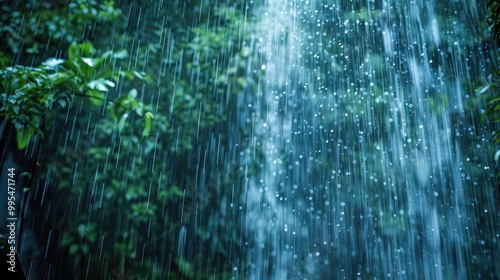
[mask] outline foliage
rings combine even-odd
[[[500,69],[495,69],[492,74],[489,75],[489,82],[478,89],[477,92],[481,94],[488,92],[487,103],[488,101],[488,107],[486,113],[489,119],[496,123],[500,122]],[[494,0],[490,0],[487,5],[488,11],[487,19],[491,29],[491,36],[496,39],[497,42],[500,42],[500,1]],[[500,144],[500,128],[493,134],[493,139],[496,145]],[[498,148],[494,158],[498,164],[500,156],[500,150]],[[500,172],[498,174],[500,177]]]
[[[4,12],[4,22],[0,31],[1,36],[5,39],[6,44],[0,47],[2,51],[13,55],[23,52],[28,56],[35,56],[43,53],[53,55],[58,48],[65,48],[73,42],[87,40],[91,39],[99,34],[96,23],[113,22],[120,14],[120,10],[114,8],[114,1],[103,1],[103,2],[83,0],[67,1],[67,5],[60,6],[56,1],[33,1],[25,0],[23,1],[16,1],[8,5],[9,1],[1,4],[1,8]]]
[[[500,122],[500,70],[496,70],[489,76],[490,82],[477,89],[478,95],[483,95],[489,91],[490,96],[487,97],[488,106],[485,114],[489,117],[495,122]],[[493,140],[495,140],[495,144],[500,144],[500,130],[495,132],[493,136]]]
[[[489,25],[490,23],[492,35],[497,41],[500,40],[500,1],[496,0],[489,0],[487,5],[488,9],[488,14],[487,18]]]
[[[128,51],[86,55],[85,44],[75,51],[71,46],[67,55],[76,55],[70,64],[53,58],[46,63],[60,71],[75,73],[76,89],[63,114],[54,112],[54,123],[44,140],[43,172],[37,177],[57,187],[52,203],[66,213],[63,218],[49,215],[53,222],[40,226],[40,232],[57,232],[60,242],[57,248],[50,248],[47,253],[54,258],[64,257],[67,261],[60,264],[66,273],[81,275],[90,262],[89,276],[103,278],[117,269],[122,275],[164,278],[168,273],[171,278],[204,279],[228,279],[233,272],[234,260],[227,258],[241,249],[238,229],[227,230],[228,225],[235,223],[237,207],[229,206],[232,196],[237,197],[243,189],[231,189],[231,185],[240,184],[244,170],[234,167],[240,158],[230,154],[237,131],[248,137],[249,126],[245,127],[229,113],[244,99],[241,93],[255,91],[255,76],[245,74],[249,59],[248,40],[238,36],[239,24],[245,18],[240,10],[233,7],[216,7],[210,10],[191,2],[185,18],[166,17],[165,22],[150,20],[148,29],[132,22],[139,17],[132,12],[127,19],[119,16],[115,19],[116,33],[114,38],[106,36],[94,43],[98,48],[110,40],[112,45],[117,41],[128,47]],[[201,22],[185,28],[200,18],[205,19],[215,14],[219,17],[208,26]],[[181,1],[162,9],[182,10],[185,3]],[[187,246],[179,249],[178,240],[184,231]],[[101,33],[111,34],[112,25],[101,25]],[[237,139],[242,151],[249,139]],[[214,258],[209,258],[202,252],[210,252]],[[137,30],[127,30],[131,26],[138,26]],[[192,254],[193,245],[199,251]]]
[[[500,79],[500,71],[495,69],[494,73],[489,76],[490,82],[478,88],[476,91],[478,95],[486,100],[487,108],[485,112],[485,119],[494,121],[492,123],[498,124],[500,121],[500,85],[498,82]],[[500,143],[500,128],[493,133],[492,139],[497,147]],[[497,149],[495,153],[494,158],[497,164],[500,162],[500,149]],[[497,175],[500,176],[500,170]]]
[[[133,75],[128,72],[114,71],[102,65],[106,62],[127,57],[126,51],[108,51],[94,58],[95,51],[89,42],[82,44],[74,43],[69,47],[67,59],[49,58],[38,67],[27,67],[19,65],[0,70],[1,84],[1,99],[0,116],[13,123],[16,129],[18,148],[23,149],[35,132],[44,135],[41,127],[45,116],[55,104],[63,108],[72,103],[75,96],[86,96],[94,105],[99,106],[106,98],[106,94],[115,87],[121,75]],[[113,112],[113,117],[120,120],[120,128],[124,127],[124,121],[128,116],[128,111],[133,111],[145,119],[145,127],[143,131],[143,136],[147,136],[151,129],[151,120],[153,116],[151,112],[145,112],[143,103],[136,100],[137,91],[131,91],[130,95],[109,102],[109,106]],[[143,74],[132,72],[141,77]]]

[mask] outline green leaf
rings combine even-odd
[[[111,103],[111,111],[113,119],[117,120],[120,119],[127,110],[127,107],[123,104],[124,100],[124,97],[119,97],[121,98],[118,98]]]
[[[119,80],[120,76],[123,77],[128,80],[133,80],[134,78],[134,76],[128,71],[118,71],[120,72],[115,72],[114,75],[115,75],[114,80]]]
[[[77,230],[80,237],[84,237],[87,233],[88,231],[86,226],[84,225],[86,224],[80,224],[79,226],[78,224]]]
[[[22,173],[21,173],[19,178],[26,177],[28,177],[29,180],[31,177],[31,173],[26,171]]]
[[[149,135],[151,130],[152,125],[152,121],[153,115],[151,112],[147,112],[144,116],[145,124],[145,126],[142,132],[142,137],[145,137]]]
[[[110,85],[113,87],[114,87],[114,83],[111,82],[103,79],[101,77],[101,79],[90,81],[87,85],[90,89],[105,92],[109,91],[108,87],[106,86]]]
[[[488,102],[492,103],[500,101],[500,97],[497,97],[492,99]]]
[[[128,118],[128,113],[127,113],[123,114],[123,115],[118,123],[117,128],[119,132],[122,132],[125,126],[127,118]]]
[[[63,247],[73,243],[73,239],[72,235],[65,233],[64,232],[61,242],[61,246],[63,246]]]
[[[93,47],[91,43],[89,42],[85,42],[85,43],[78,45],[78,56],[86,57],[90,57],[92,53]]]
[[[64,63],[66,61],[62,59],[50,58],[48,59],[41,64],[48,67],[54,68]]]
[[[137,104],[135,104],[135,110],[136,114],[142,117],[144,114],[144,104],[141,102],[137,102]]]
[[[102,102],[105,98],[104,94],[103,94],[97,90],[89,90],[86,92],[86,96],[88,96],[90,100],[94,105],[99,106],[103,103]]]
[[[88,65],[87,62],[84,61],[84,58],[79,58],[75,60],[78,66],[78,71],[75,73],[79,73],[82,77],[86,78],[87,81],[91,79],[93,74],[94,68]]]
[[[75,60],[65,60],[63,63],[64,68],[65,68],[75,73],[78,73],[79,69],[79,67]]]
[[[92,68],[93,68],[99,63],[99,59],[86,57],[82,57],[81,60],[87,65]]]
[[[58,104],[59,102],[60,106],[64,108],[66,105],[66,101],[63,99],[58,99]]]
[[[15,105],[11,106],[11,108],[15,113],[17,116],[20,112],[20,107],[18,105]],[[12,100],[8,100],[12,103],[14,102]]]
[[[125,49],[121,49],[121,50],[114,52],[112,55],[113,58],[122,59],[128,57],[128,54],[126,50]]]
[[[70,247],[69,251],[70,255],[71,255],[75,254],[78,250],[78,246],[76,244],[72,244]]]
[[[72,42],[68,50],[68,56],[69,60],[74,60],[76,59],[77,49],[77,44],[76,42]]]
[[[99,79],[102,80],[102,83],[109,87],[115,87],[115,83],[110,80]]]
[[[27,145],[28,144],[31,137],[34,133],[34,128],[29,126],[22,129],[17,129],[16,132],[16,138],[19,150],[20,149],[24,149]]]
[[[129,99],[135,99],[137,97],[138,93],[136,89],[133,89],[129,91],[128,95]]]
[[[492,87],[492,83],[488,83],[490,84],[487,84],[478,88],[477,90],[476,88],[476,94],[481,95],[486,92]]]
[[[136,72],[138,71],[133,71],[133,74],[138,78],[142,80],[144,77],[145,76],[144,73]]]
[[[139,79],[145,81],[151,81],[151,77],[146,73],[145,72],[141,72],[133,71],[133,74]]]

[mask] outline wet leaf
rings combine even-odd
[[[113,51],[112,57],[119,59],[122,59],[128,57],[128,54],[126,50],[125,49],[121,49],[121,50],[114,52]]]
[[[153,115],[151,112],[147,112],[144,116],[145,124],[142,134],[142,137],[145,137],[149,135],[151,130],[152,124]]]
[[[24,172],[22,172],[19,177],[21,178],[26,177],[29,179],[31,178],[31,173],[26,171]]]
[[[60,106],[64,108],[66,105],[66,101],[65,100],[60,98],[59,100],[58,98],[58,104],[59,102]]]
[[[122,117],[120,119],[118,123],[117,128],[119,132],[122,132],[125,126],[126,122],[128,118],[128,113],[124,113]]]
[[[90,58],[86,57],[82,57],[81,60],[87,65],[92,68],[94,68],[95,67],[97,63],[99,63],[100,60],[98,59]]]
[[[133,90],[130,90],[128,94],[129,100],[135,99],[137,97],[138,93],[139,92],[135,89],[131,89]]]
[[[89,90],[86,92],[86,96],[88,96],[90,101],[94,104],[94,105],[99,106],[101,105],[105,97],[104,94],[97,90]]]
[[[66,61],[62,59],[50,58],[41,64],[48,67],[54,68],[64,63]]]
[[[77,56],[77,44],[76,42],[72,42],[68,50],[68,56],[69,60],[75,60]]]
[[[35,130],[33,127],[28,126],[23,129],[17,129],[17,136],[16,136],[18,147],[19,149],[23,149],[27,146],[29,141],[33,135]]]
[[[77,244],[73,244],[70,246],[69,253],[71,255],[73,255],[77,253],[78,249],[78,245]]]
[[[481,87],[476,90],[476,94],[480,95],[483,94],[489,90],[491,86],[491,84],[486,84],[488,85],[485,85]]]

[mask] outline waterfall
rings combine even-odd
[[[464,104],[471,98],[462,80],[471,75],[472,63],[486,63],[484,56],[469,60],[474,50],[467,34],[453,34],[453,25],[469,24],[469,32],[477,34],[478,15],[475,2],[457,1],[444,3],[436,1],[368,1],[366,5],[356,4],[351,1],[304,1],[268,0],[258,11],[260,28],[255,34],[255,60],[259,60],[264,73],[253,105],[259,109],[254,120],[255,144],[263,151],[262,175],[251,180],[246,198],[249,235],[254,246],[247,251],[252,279],[383,279],[395,277],[405,279],[467,279],[467,266],[473,254],[464,246],[476,232],[474,222],[467,210],[466,188],[477,187],[478,178],[471,179],[466,134],[476,128],[477,119],[469,120]],[[481,169],[489,170],[490,159],[477,155],[476,160]],[[442,18],[443,14],[462,19],[461,23]],[[494,202],[486,207],[496,208]]]
[[[292,65],[298,65],[298,46],[294,47],[289,34],[290,27],[295,25],[293,16],[289,10],[286,1],[276,0],[267,2],[259,11],[263,15],[254,39],[256,60],[262,62],[260,67],[264,74],[260,81],[255,103],[257,110],[254,126],[256,138],[253,145],[260,145],[265,159],[263,164],[265,170],[260,178],[253,178],[250,183],[247,202],[249,211],[248,216],[249,223],[253,229],[255,248],[249,252],[251,271],[251,279],[265,279],[270,272],[273,279],[287,279],[286,266],[291,256],[285,249],[284,238],[289,226],[295,222],[288,211],[292,210],[283,206],[283,202],[287,200],[287,196],[282,193],[285,184],[284,177],[288,171],[284,161],[285,150],[290,148],[291,125],[290,103],[288,99],[293,93],[293,86],[292,77],[295,73]]]

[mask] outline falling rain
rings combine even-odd
[[[499,65],[500,1],[477,0],[252,0],[136,0],[132,1],[62,0],[0,1],[0,118],[0,247],[3,273],[11,279],[284,279],[500,279],[499,113],[500,109]]]

